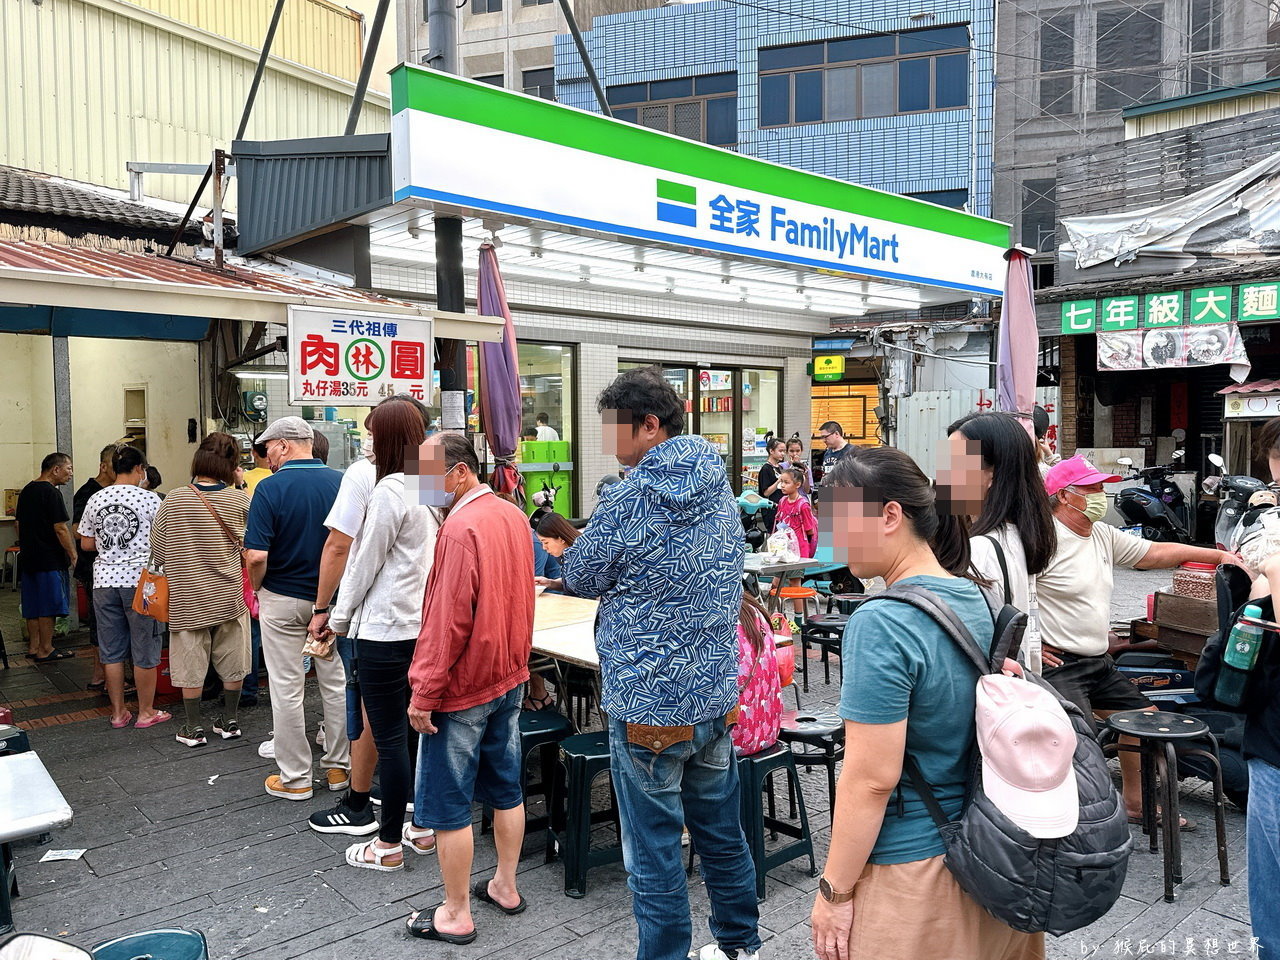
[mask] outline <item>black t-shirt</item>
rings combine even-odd
[[[76,525],[81,521],[88,501],[93,495],[103,489],[103,485],[95,477],[87,480],[75,493],[73,499],[73,510],[72,520]],[[97,555],[96,551],[79,550],[75,572],[76,579],[92,581],[92,565]]]
[[[64,500],[52,483],[36,480],[27,484],[20,493],[15,514],[19,527],[22,569],[34,572],[65,570],[68,564],[66,552],[55,531],[55,525],[69,520]]]
[[[775,490],[771,495],[765,492],[778,481],[778,471],[772,463],[767,462],[760,467],[758,474],[758,492],[760,496],[768,499],[775,504],[780,503],[783,495],[780,489]]]

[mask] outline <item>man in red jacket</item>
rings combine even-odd
[[[413,828],[434,828],[446,900],[433,911],[412,914],[407,925],[414,936],[461,945],[476,940],[468,887],[473,855],[471,804],[477,800],[493,808],[498,864],[493,880],[476,884],[474,895],[511,915],[524,911],[525,901],[516,889],[516,870],[525,833],[518,718],[531,647],[534,603],[532,546],[527,519],[517,507],[495,496],[478,478],[479,465],[473,446],[463,434],[445,433],[428,440],[419,463],[418,491],[429,504],[450,508],[439,533],[424,601],[423,622],[410,671],[410,723],[422,734]]]

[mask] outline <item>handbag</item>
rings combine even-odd
[[[169,618],[169,588],[166,577],[159,566],[149,565],[143,567],[135,592],[132,604],[133,611],[162,623],[167,623]]]
[[[218,513],[211,503],[194,484],[189,484],[191,488],[201,500],[239,553],[242,573],[242,596],[251,617],[257,618],[259,611],[259,603],[251,582],[248,570],[243,557],[243,541],[235,535]]]

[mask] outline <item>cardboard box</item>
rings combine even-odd
[[[1155,594],[1154,613],[1154,620],[1159,626],[1206,637],[1218,631],[1218,606],[1216,600],[1206,600],[1160,591]]]

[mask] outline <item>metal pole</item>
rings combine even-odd
[[[463,264],[462,222],[459,217],[437,215],[434,219],[437,306],[440,310],[462,313],[466,310]],[[466,431],[465,401],[467,384],[466,345],[463,340],[437,340],[438,362],[441,378],[441,425],[444,430]],[[427,19],[429,30],[428,63],[436,69],[448,73],[458,73],[457,29],[455,0],[428,0]],[[447,149],[447,145],[439,144],[437,149]]]
[[[587,73],[601,111],[605,116],[612,117],[611,110],[607,102],[606,96],[596,72],[568,0],[558,0],[561,9],[567,21],[574,42]]]
[[[349,136],[355,134],[373,66],[378,45],[382,34],[390,0],[380,0],[373,19],[362,65],[346,124],[344,135]]]
[[[239,140],[244,137],[273,43],[286,0],[277,0],[243,110],[234,140]],[[212,162],[206,169],[199,185],[186,211],[177,228],[164,256],[172,256],[175,249],[192,216],[202,194],[213,174]]]
[[[224,262],[224,254],[223,189],[226,153],[218,148],[214,151],[212,164],[213,172],[213,224],[214,265],[216,269],[222,269]]]
[[[71,384],[69,353],[69,339],[64,336],[53,336],[53,367],[55,419],[55,445],[57,450],[71,457],[74,463],[72,425]],[[77,597],[74,577],[67,577],[69,622],[73,629],[79,626]],[[75,481],[60,488],[60,493],[64,501],[68,516],[74,516],[73,503]]]

